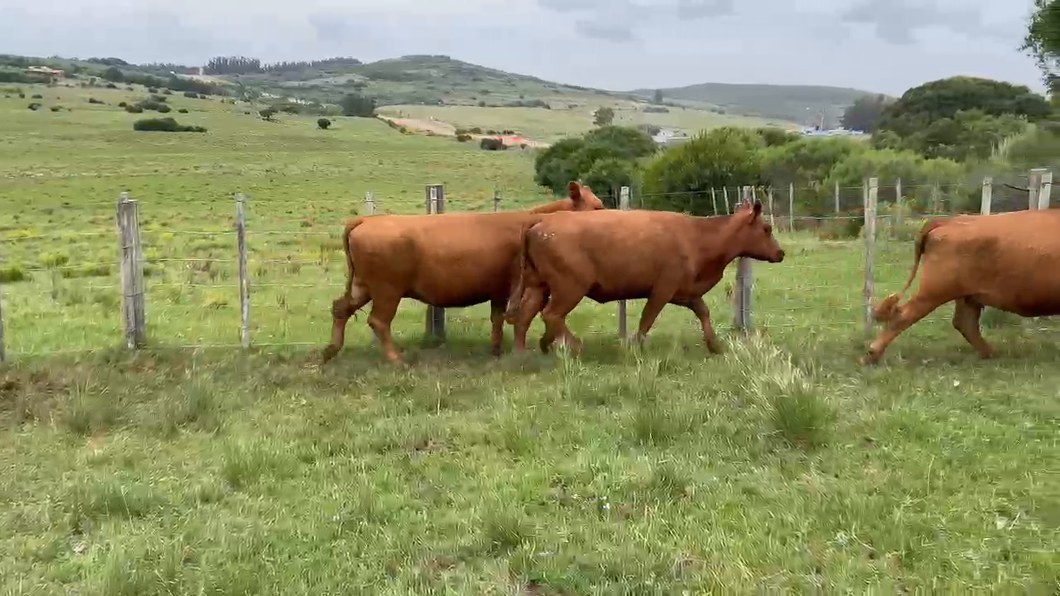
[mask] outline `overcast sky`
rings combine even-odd
[[[409,54],[444,54],[474,63],[563,82],[617,90],[678,86],[706,82],[844,85],[897,95],[913,85],[957,74],[984,76],[1044,89],[1033,61],[1018,50],[1033,0],[371,0],[36,0],[0,0],[0,53],[85,57],[115,56],[136,62],[163,61],[197,65],[216,55],[247,55],[271,61],[351,56],[367,61]]]

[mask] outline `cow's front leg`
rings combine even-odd
[[[674,301],[675,304],[688,308],[696,315],[701,324],[704,342],[711,353],[720,354],[722,349],[717,339],[713,329],[709,310],[701,296],[694,298]]]

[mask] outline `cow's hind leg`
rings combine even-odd
[[[529,287],[524,290],[513,332],[513,351],[518,353],[526,351],[526,337],[533,318],[542,312],[547,296],[545,289],[541,287]]]
[[[572,334],[565,323],[565,318],[580,302],[585,295],[585,291],[578,291],[578,289],[557,292],[556,288],[552,288],[547,304],[541,312],[542,320],[545,326],[545,331],[540,340],[539,345],[542,352],[547,353],[551,345],[559,337],[572,348],[572,353],[577,354],[581,351],[581,341]]]
[[[906,304],[898,308],[898,313],[876,339],[870,344],[867,355],[862,358],[862,364],[873,364],[879,361],[888,346],[904,331],[942,305],[952,299],[948,297],[942,300],[922,294],[918,294],[910,299]]]
[[[386,296],[384,297],[374,297],[371,312],[368,319],[368,324],[376,335],[387,359],[393,363],[402,363],[401,355],[394,345],[391,332],[391,325],[401,299],[401,296]]]
[[[982,336],[980,329],[980,317],[983,310],[983,305],[968,298],[962,298],[955,301],[955,309],[952,324],[962,335],[979,353],[985,359],[992,358],[993,352]]]
[[[365,287],[356,282],[349,284],[346,294],[335,300],[332,305],[333,325],[330,344],[323,350],[322,361],[326,363],[337,355],[344,344],[345,331],[349,318],[366,305],[371,299],[370,295]]]

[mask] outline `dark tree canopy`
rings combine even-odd
[[[884,111],[892,102],[887,96],[880,94],[878,95],[867,95],[857,100],[849,107],[845,111],[841,119],[842,126],[849,130],[857,130],[872,134],[878,127]]]
[[[1035,9],[1030,20],[1027,34],[1021,49],[1027,50],[1037,59],[1039,66],[1042,70],[1044,79],[1054,94],[1060,93],[1060,0],[1035,0]]]
[[[374,117],[376,106],[375,100],[358,94],[346,94],[340,102],[344,116],[363,117]]]
[[[599,197],[611,206],[616,206],[613,190],[619,186],[628,185],[637,177],[638,168],[637,160],[650,155],[656,151],[656,145],[650,136],[638,128],[609,125],[590,131],[583,136],[562,139],[539,153],[535,159],[535,181],[540,185],[549,188],[557,195],[565,192],[569,181],[579,179],[591,186]]]
[[[615,115],[613,108],[605,106],[597,109],[594,113],[594,124],[597,126],[606,126],[611,125],[614,119]]]

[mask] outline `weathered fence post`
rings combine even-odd
[[[725,205],[725,209],[726,215],[730,215],[730,207],[729,198],[727,190],[727,187],[723,187],[723,198]]]
[[[937,180],[933,183],[932,190],[932,210],[935,215],[942,213],[941,196],[941,191],[939,182]]]
[[[375,214],[375,207],[376,207],[373,194],[372,192],[366,192],[365,199],[365,213],[370,216]]]
[[[1051,188],[1053,175],[1051,171],[1046,171],[1042,174],[1038,200],[1038,209],[1043,210],[1049,209],[1051,196]]]
[[[745,333],[751,330],[751,290],[752,280],[751,259],[741,256],[737,261],[736,277],[733,291],[734,307],[734,329]],[[750,186],[744,186],[742,190],[742,202],[748,205],[751,201],[753,190]]]
[[[789,231],[794,234],[795,228],[794,202],[794,198],[795,190],[794,183],[789,183]]]
[[[376,210],[376,206],[373,193],[369,191],[365,196],[365,213],[369,216],[374,215]],[[377,342],[377,337],[373,331],[370,337],[370,344],[374,346]]]
[[[627,300],[620,300],[618,303],[618,332],[619,338],[623,341],[627,339]],[[619,209],[623,211],[628,211],[630,207],[630,188],[627,186],[621,186],[619,194]]]
[[[835,212],[836,214],[840,213],[840,188],[838,180],[834,184],[834,198]]]
[[[236,224],[238,259],[238,277],[240,297],[241,325],[240,330],[241,344],[244,349],[250,347],[249,316],[249,286],[247,270],[246,224],[245,219],[245,196],[241,193],[236,193]]]
[[[775,228],[774,200],[774,192],[773,187],[770,186],[767,191],[768,204],[769,210],[769,216],[770,224],[771,228]]]
[[[902,190],[902,181],[900,177],[896,179],[895,196],[895,202],[894,219],[892,223],[892,235],[895,233],[893,229],[900,227],[904,221],[904,198]]]
[[[711,195],[713,210],[715,216],[719,215],[717,204],[716,189],[711,188]]]
[[[1029,178],[1029,183],[1028,187],[1029,197],[1028,210],[1034,210],[1038,209],[1040,191],[1041,189],[1042,175],[1045,170],[1041,168],[1030,169]]]
[[[865,239],[865,276],[863,289],[865,328],[867,332],[872,330],[873,321],[872,314],[873,280],[875,244],[878,196],[878,178],[869,178],[865,197],[863,231]]]
[[[146,344],[146,324],[143,273],[143,259],[138,217],[138,202],[129,198],[128,192],[122,192],[117,205],[117,222],[120,246],[120,270],[123,322],[126,347],[133,350]]]
[[[992,177],[985,177],[982,184],[981,205],[981,215],[990,215],[992,207],[992,186],[993,182]]]
[[[498,189],[494,189],[493,196],[493,212],[500,212],[501,196],[501,191]]]
[[[445,327],[445,312],[444,308],[432,306],[428,305],[426,317],[426,332],[428,336],[440,341],[444,341],[446,336]],[[427,213],[432,215],[444,213],[445,209],[444,192],[444,185],[437,184],[426,186],[426,205]]]

